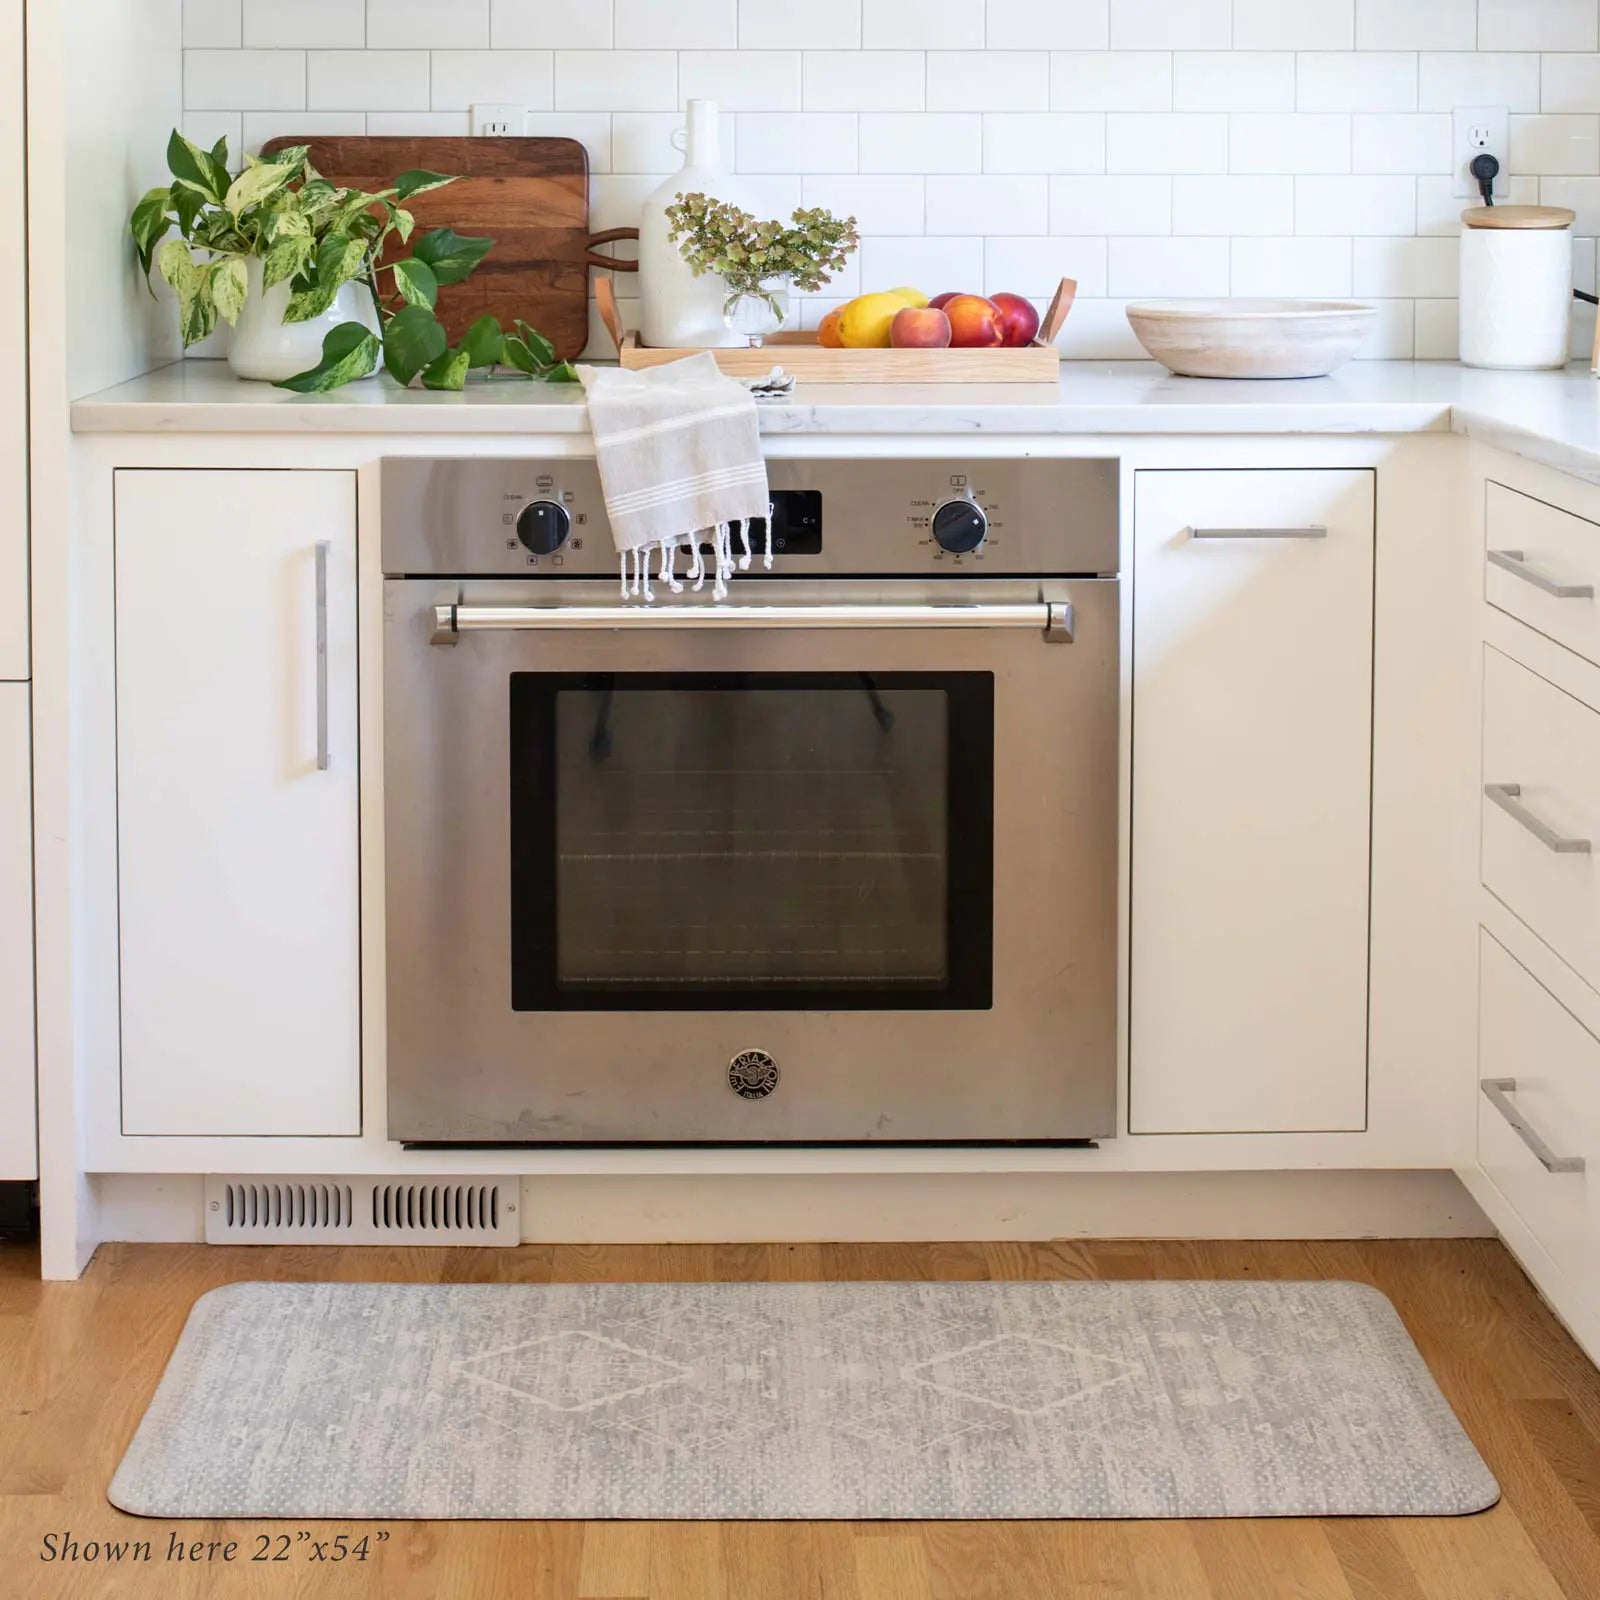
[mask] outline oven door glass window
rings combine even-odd
[[[510,675],[512,996],[516,1010],[985,1009],[992,1003],[993,889],[993,677],[987,673],[688,673],[530,674]]]

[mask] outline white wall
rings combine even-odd
[[[1453,357],[1459,200],[1450,191],[1452,107],[1500,103],[1510,108],[1513,198],[1571,205],[1579,211],[1578,283],[1592,291],[1600,220],[1600,0],[185,0],[185,119],[193,136],[255,147],[275,133],[465,133],[472,101],[507,101],[530,107],[529,133],[578,136],[591,152],[595,226],[630,224],[640,198],[677,164],[667,141],[684,98],[712,96],[733,112],[736,159],[774,213],[815,202],[857,214],[866,244],[834,292],[907,283],[1047,295],[1063,272],[1079,278],[1082,297],[1062,341],[1071,356],[1138,355],[1121,312],[1127,298],[1169,294],[1355,295],[1381,302],[1385,313],[1368,355]],[[1574,342],[1586,346],[1594,324],[1583,317]]]

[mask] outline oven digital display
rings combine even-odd
[[[753,522],[750,529],[750,548],[754,554],[763,554],[768,550],[769,529],[774,555],[818,555],[822,553],[822,496],[819,491],[780,489],[771,491],[771,515],[767,520]],[[734,549],[740,551],[739,524],[735,523]],[[707,544],[702,550],[709,555],[712,549]]]

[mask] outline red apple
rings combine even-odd
[[[1002,312],[991,300],[978,295],[958,294],[948,301],[942,309],[949,320],[952,331],[951,345],[960,348],[989,348],[1001,346],[1005,341]]]
[[[908,308],[897,312],[890,325],[890,345],[897,348],[943,348],[951,344],[952,332],[950,321],[943,311],[930,306],[929,308]]]
[[[1009,347],[1020,347],[1030,344],[1039,330],[1040,317],[1032,303],[1024,297],[1002,291],[988,297],[1000,311],[1005,345]]]
[[[960,291],[949,291],[933,297],[929,302],[929,307],[935,309],[943,309],[949,302],[957,297]]]

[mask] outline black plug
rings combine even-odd
[[[1485,205],[1490,207],[1494,206],[1493,183],[1500,170],[1500,163],[1492,154],[1484,153],[1474,158],[1468,170],[1477,181]]]

